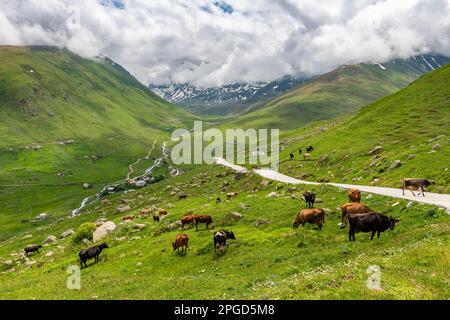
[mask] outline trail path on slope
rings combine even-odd
[[[153,144],[146,156],[144,158],[140,158],[138,159],[133,163],[128,166],[128,172],[126,178],[126,180],[128,180],[130,179],[130,175],[134,172],[134,168],[133,167],[138,164],[141,160],[149,158],[152,151],[154,150],[157,140],[155,139]]]
[[[402,194],[402,189],[383,187],[334,183],[324,183],[340,188],[345,189],[356,188],[362,191],[375,194],[414,201],[435,205],[446,208],[447,211],[450,215],[450,195],[426,192],[424,198],[422,195],[418,196],[413,196],[409,190],[405,190],[405,195]],[[254,172],[265,178],[285,183],[296,184],[319,185],[323,183],[306,181],[293,178],[270,169],[255,169]],[[234,170],[240,172],[249,172],[246,168],[236,165],[230,163],[224,159],[220,158],[216,158],[216,163],[233,169]]]

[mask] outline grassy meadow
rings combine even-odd
[[[310,126],[293,131],[285,135],[281,142],[286,148],[280,153],[281,171],[295,177],[312,181],[327,182],[326,181],[361,184],[370,184],[383,186],[400,187],[402,178],[411,177],[418,177],[435,180],[436,185],[429,188],[431,192],[450,193],[450,137],[446,128],[450,128],[450,93],[448,85],[450,78],[450,64],[421,77],[406,88],[363,108],[354,116],[311,124]],[[308,145],[313,145],[314,150],[311,154],[311,159],[304,159],[303,155],[298,155],[298,149],[302,148],[303,154]],[[380,153],[371,155],[368,153],[379,145],[383,148]],[[395,160],[400,160],[402,164],[396,168],[391,167]],[[291,161],[289,155],[292,151],[295,157]]]
[[[311,225],[292,230],[292,222],[298,211],[305,206],[301,194],[305,188],[266,181],[252,173],[237,181],[233,172],[215,165],[188,170],[182,175],[137,191],[112,196],[109,204],[95,204],[79,216],[58,221],[53,219],[23,236],[6,241],[0,247],[0,261],[12,258],[14,266],[0,273],[0,298],[5,299],[275,299],[449,299],[450,285],[448,277],[449,253],[449,219],[446,212],[433,206],[414,204],[407,209],[405,201],[364,194],[364,200],[371,207],[401,220],[394,230],[383,233],[379,239],[369,240],[370,234],[356,234],[356,242],[348,242],[347,229],[343,230],[336,226],[340,220],[338,205],[347,201],[345,191],[323,185],[312,188],[323,202],[316,205],[326,209],[325,226],[321,232]],[[100,218],[114,221],[119,227],[105,239],[110,247],[102,253],[100,262],[81,270],[81,290],[67,290],[67,267],[78,263],[77,252],[85,246],[74,244],[70,237],[45,246],[38,254],[28,257],[34,264],[28,268],[19,253],[27,243],[40,243],[50,234],[57,235],[69,228],[78,229],[83,222],[93,222]],[[228,240],[225,253],[214,254],[213,232],[200,225],[198,231],[191,227],[184,231],[190,238],[189,248],[186,255],[173,251],[171,244],[179,230],[171,230],[171,224],[181,218],[187,212],[209,214],[214,218],[214,230],[226,228],[235,232],[237,240]],[[139,217],[138,210],[153,205],[167,209],[169,213],[159,224],[148,218]],[[366,270],[371,264],[381,267],[381,291],[369,290],[366,285],[367,277]],[[122,222],[120,214],[115,213],[125,198],[133,210],[125,214],[134,214],[137,218],[129,223]],[[215,198],[226,199],[225,193],[237,190],[240,194],[231,200],[216,204]],[[178,189],[189,195],[187,200],[178,200]],[[146,224],[146,228],[140,231],[132,227],[135,223]],[[243,217],[234,220],[232,212],[237,212]],[[276,192],[277,198],[267,197],[270,192]],[[228,182],[229,186],[224,191],[223,182]]]

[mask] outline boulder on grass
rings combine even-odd
[[[116,225],[115,223],[111,221],[108,221],[104,223],[95,230],[93,234],[93,242],[95,242],[99,241],[103,238],[108,234],[115,230],[117,226]]]
[[[69,229],[61,233],[60,238],[64,238],[68,237],[76,232],[74,230],[72,227],[71,229]]]
[[[43,243],[46,244],[53,243],[57,241],[57,240],[56,236],[52,235],[49,235],[44,241]]]

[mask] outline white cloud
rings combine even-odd
[[[226,0],[221,2],[232,6],[232,11],[225,5],[217,6],[213,0],[81,0],[77,1],[61,0],[0,0],[0,44],[44,44],[64,46],[85,57],[91,57],[101,54],[107,55],[128,69],[144,83],[188,82],[202,86],[222,85],[228,83],[266,81],[288,74],[304,73],[315,74],[322,73],[342,64],[369,61],[383,62],[394,57],[407,57],[419,53],[432,52],[450,55],[450,0],[305,0],[301,1],[287,0]]]

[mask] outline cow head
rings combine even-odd
[[[176,250],[177,248],[177,246],[175,242],[172,242],[173,250]]]
[[[236,239],[234,234],[233,231],[229,231],[228,233],[227,231],[227,238],[230,239]]]
[[[400,222],[400,220],[390,217],[389,220],[389,228],[392,230],[394,230],[395,226],[396,223]]]
[[[428,180],[430,186],[431,185],[435,185],[435,181],[433,180]]]
[[[298,227],[300,223],[300,221],[298,220],[294,220],[293,223],[292,227],[295,229],[298,228]]]

